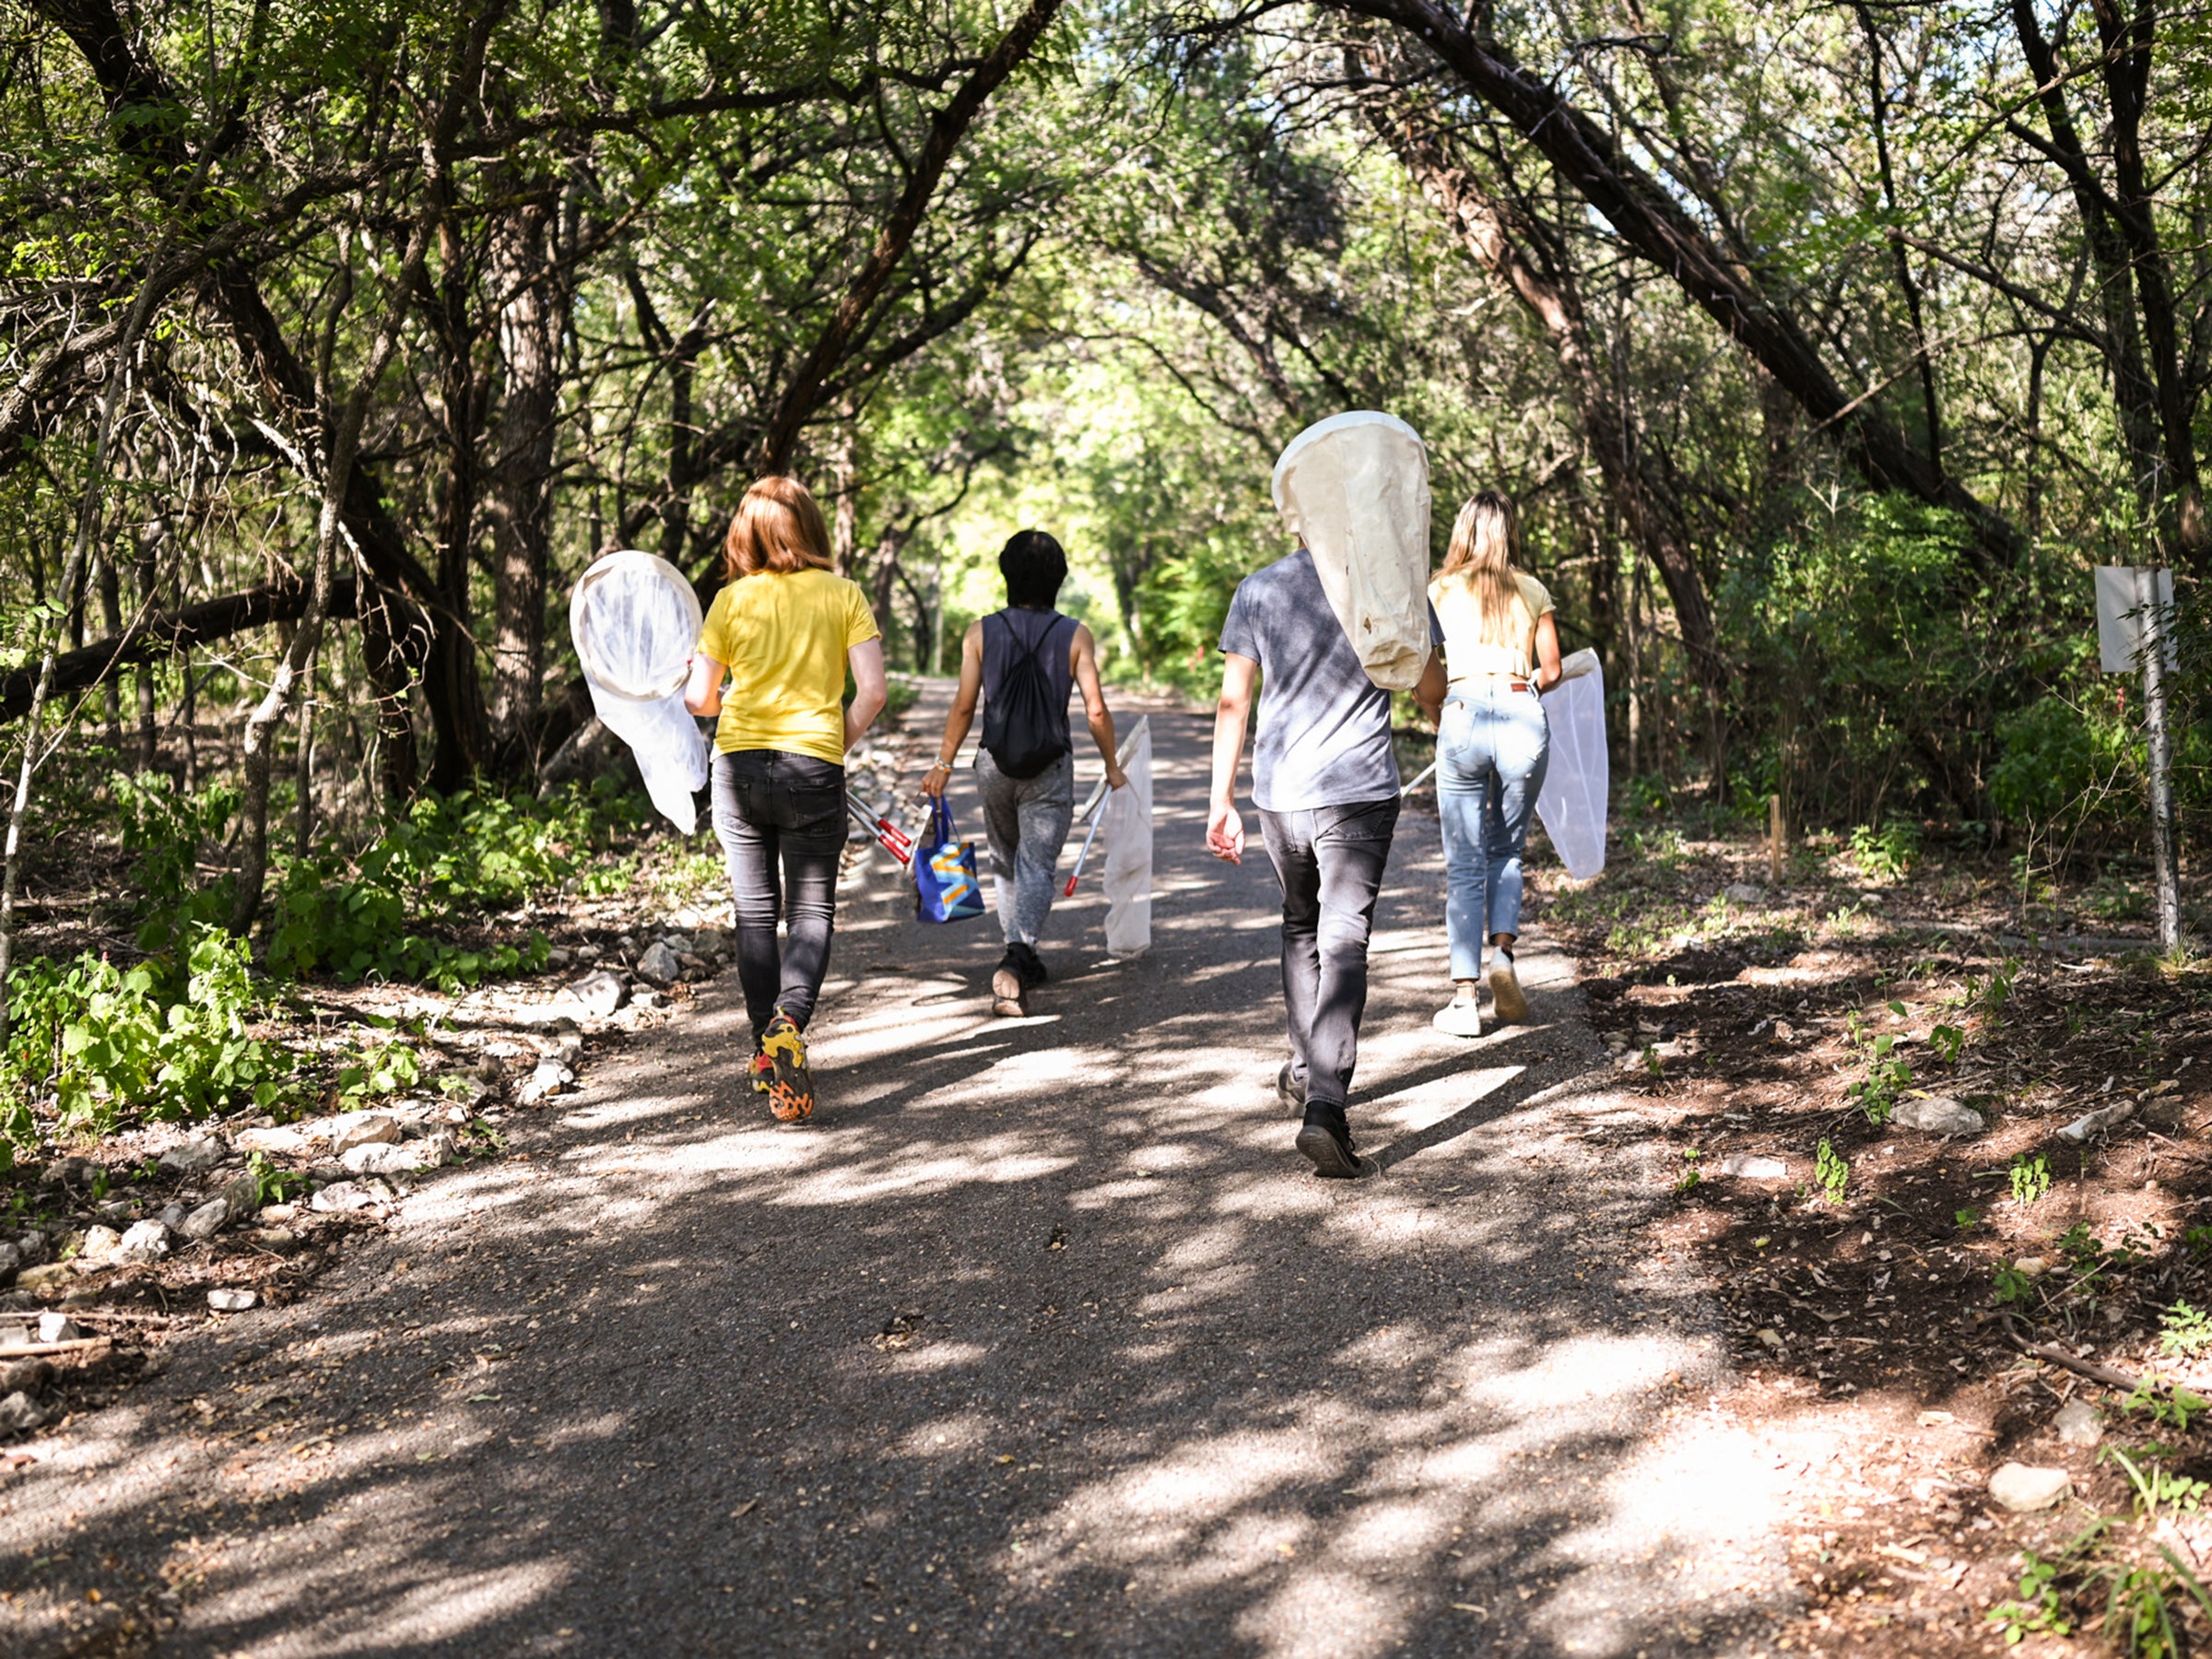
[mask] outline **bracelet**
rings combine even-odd
[[[931,771],[942,770],[949,771],[952,768],[952,762],[940,760],[933,765]]]

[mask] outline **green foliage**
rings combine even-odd
[[[290,1052],[249,1029],[256,1005],[245,945],[221,929],[194,924],[190,934],[182,1000],[162,994],[168,976],[153,962],[124,969],[89,954],[65,967],[42,957],[22,964],[10,974],[11,1030],[6,1054],[0,1057],[0,1116],[7,1138],[20,1147],[35,1141],[33,1106],[49,1103],[64,1129],[103,1134],[127,1111],[159,1117],[195,1118],[246,1103],[264,1108],[279,1099],[294,1068]]]
[[[1861,1054],[1865,1071],[1848,1088],[1847,1094],[1865,1113],[1870,1123],[1878,1125],[1888,1122],[1900,1092],[1912,1084],[1912,1066],[1893,1053],[1898,1040],[1895,1034],[1870,1035],[1862,1017],[1855,1009],[1847,1016],[1847,1040]],[[1891,1010],[1902,1014],[1902,1003],[1891,1003]]]
[[[2195,1513],[2212,1488],[2211,1484],[2164,1469],[2155,1458],[2140,1465],[2119,1446],[2105,1447],[2099,1455],[2121,1466],[2134,1489],[2140,1517],[2154,1520],[2161,1506],[2176,1512]]]
[[[257,1202],[262,1205],[281,1202],[291,1193],[306,1186],[308,1178],[304,1175],[282,1170],[270,1163],[259,1151],[250,1154],[245,1173],[256,1182]]]
[[[2212,1406],[2212,1403],[2184,1389],[2168,1386],[2160,1377],[2147,1373],[2138,1382],[2137,1387],[2122,1403],[2124,1410],[2147,1415],[2155,1423],[2186,1433],[2193,1418]]]
[[[2047,1194],[2052,1185],[2052,1174],[2046,1155],[2041,1153],[2028,1154],[2022,1153],[2014,1159],[2008,1170],[2010,1190],[2014,1200],[2023,1205],[2032,1205]]]
[[[1966,1033],[1962,1029],[1945,1023],[1938,1023],[1929,1032],[1928,1043],[1931,1051],[1943,1065],[1955,1066],[1966,1041]]]
[[[1853,839],[1888,869],[1910,862],[1907,832],[1889,829],[1898,807],[1924,806],[1960,815],[1975,814],[1986,759],[1987,710],[2006,695],[2006,677],[2018,676],[2013,611],[2033,586],[1991,584],[1977,573],[1963,523],[1952,513],[1897,495],[1865,495],[1838,502],[1831,516],[1812,512],[1763,552],[1731,567],[1715,594],[1723,636],[1739,643],[1747,659],[1737,684],[1756,689],[1758,726],[1764,734],[1752,771],[1792,801],[1797,820],[1884,825]]]
[[[196,924],[217,924],[228,919],[233,885],[228,878],[202,888],[195,870],[200,846],[222,841],[238,806],[238,791],[219,784],[191,795],[165,773],[115,773],[110,777],[122,847],[133,856],[140,920],[136,944],[152,954],[168,950],[182,931]]]
[[[1919,853],[1920,830],[1910,819],[1891,817],[1878,830],[1863,824],[1853,829],[1849,841],[1854,861],[1866,877],[1883,880],[1897,880],[1908,875]]]
[[[1980,1211],[1971,1206],[1964,1206],[1956,1210],[1954,1216],[1955,1225],[1962,1230],[1970,1230],[1980,1224],[1982,1218]]]
[[[2183,1358],[2193,1358],[2212,1347],[2212,1317],[2183,1300],[2177,1300],[2165,1312],[2161,1320],[2160,1347],[2167,1354]]]
[[[388,1096],[416,1087],[421,1077],[421,1062],[413,1048],[402,1039],[388,1038],[378,1042],[365,1045],[340,1061],[335,1084],[344,1110],[353,1110],[364,1101]],[[379,1019],[371,1023],[388,1032],[392,1028],[392,1022]]]
[[[2004,718],[1997,727],[1999,757],[1989,776],[1992,805],[2009,819],[2037,824],[2067,837],[2096,822],[2107,826],[2141,798],[2142,763],[2137,736],[2106,698],[2076,701],[2054,690]]]
[[[1994,1300],[2000,1306],[2027,1302],[2033,1297],[2033,1280],[2012,1265],[2005,1264],[1997,1268],[1994,1276]]]
[[[1849,1163],[1834,1150],[1830,1142],[1824,1138],[1818,1144],[1814,1180],[1830,1204],[1841,1204],[1844,1198],[1850,1177]]]
[[[1990,1607],[1984,1618],[1998,1628],[2007,1646],[2017,1646],[2026,1636],[2045,1634],[2061,1637],[2071,1634],[2073,1627],[2067,1617],[2059,1580],[2060,1567],[2030,1551],[2025,1552],[2017,1599]]]
[[[478,794],[424,798],[355,855],[328,852],[288,865],[278,886],[267,958],[273,971],[302,974],[326,971],[347,982],[367,977],[429,982],[449,990],[478,982],[487,976],[535,970],[545,961],[546,941],[534,933],[524,945],[465,945],[440,935],[556,887],[573,877],[614,825],[635,817],[635,803],[601,786],[536,798]]]

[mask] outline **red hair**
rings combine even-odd
[[[788,476],[773,475],[760,478],[748,488],[734,516],[724,543],[724,579],[731,581],[762,571],[790,573],[807,569],[834,569],[826,523],[818,503],[805,486]]]

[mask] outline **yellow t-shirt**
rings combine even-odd
[[[1556,607],[1546,587],[1528,573],[1512,571],[1519,595],[1505,632],[1507,644],[1482,642],[1482,619],[1474,583],[1465,573],[1436,577],[1428,587],[1429,595],[1445,636],[1444,647],[1450,680],[1455,682],[1495,674],[1527,679],[1534,674],[1536,621]]]
[[[716,747],[723,752],[765,748],[804,754],[841,765],[844,759],[843,690],[849,648],[880,635],[866,597],[857,584],[826,571],[807,570],[788,573],[760,571],[730,583],[719,591],[704,620],[699,650],[731,669],[716,732]]]

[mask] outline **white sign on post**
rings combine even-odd
[[[2098,567],[2095,571],[2095,591],[2101,671],[2108,673],[2136,673],[2145,620],[2142,615],[2143,603],[2137,592],[2137,567]],[[2164,570],[2155,572],[2155,603],[2170,608],[2173,602],[2172,571]],[[2164,667],[2172,668],[2176,662],[2173,641],[2170,633],[2164,640]]]

